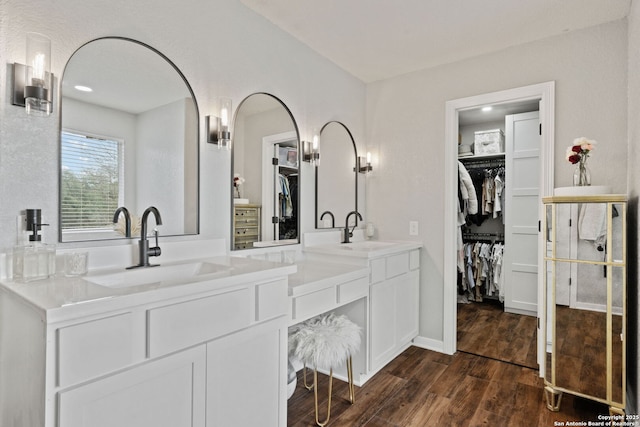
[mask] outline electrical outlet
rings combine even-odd
[[[416,221],[410,221],[409,224],[409,235],[414,236],[418,236],[419,234],[419,223]]]

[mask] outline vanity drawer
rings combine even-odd
[[[133,345],[133,315],[129,312],[66,327],[60,328],[56,331],[57,341],[57,366],[58,386],[65,387],[127,366],[133,363],[134,350]]]
[[[409,272],[409,252],[399,254],[390,256],[386,258],[386,278],[391,278]]]
[[[367,277],[363,277],[358,279],[344,283],[338,285],[338,292],[337,296],[338,304],[343,304],[351,301],[361,297],[367,295],[368,291],[369,283]]]
[[[235,290],[198,299],[148,310],[148,348],[147,353],[148,357],[154,357],[165,354],[197,344],[209,341],[226,334],[246,327],[250,324],[254,308],[252,299],[248,288]]]
[[[373,259],[370,264],[371,272],[371,283],[376,283],[407,273],[410,269],[410,252],[400,253],[401,254],[392,255],[382,258]],[[411,264],[419,266],[419,256],[416,261],[413,255]],[[414,252],[419,255],[418,251]]]
[[[415,270],[420,268],[420,250],[414,250],[409,253],[409,266],[410,270]]]
[[[308,294],[293,298],[292,304],[292,320],[301,320],[327,311],[334,307],[336,303],[336,292],[334,287],[331,287]]]
[[[279,280],[271,282],[256,285],[255,289],[256,295],[256,321],[261,321],[279,316],[288,314],[288,306],[289,302],[288,293],[288,280]]]
[[[372,259],[370,265],[371,270],[370,275],[371,273],[371,283],[377,283],[385,280],[386,277],[385,258]]]

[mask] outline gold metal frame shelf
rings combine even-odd
[[[562,393],[567,393],[600,402],[609,406],[610,414],[624,414],[626,402],[626,305],[626,264],[627,260],[626,223],[627,199],[626,195],[605,195],[577,196],[556,196],[543,198],[545,213],[543,219],[544,259],[546,270],[544,277],[544,297],[546,322],[544,332],[546,363],[544,395],[548,410],[559,411],[562,400]],[[558,237],[560,227],[578,226],[577,221],[560,222],[558,216],[569,213],[572,207],[563,207],[564,204],[578,204],[578,210],[591,203],[604,204],[606,209],[603,226],[606,222],[606,239],[600,260],[579,257],[579,248],[585,244],[576,238],[567,242]],[[571,286],[593,286],[606,281],[606,303],[598,304],[601,310],[572,306],[557,303],[558,286],[566,286],[558,280],[562,274],[569,275]],[[558,245],[570,246],[575,243],[575,257],[558,251]],[[584,269],[574,282],[571,271],[578,272],[579,267]],[[582,329],[575,326],[585,322],[581,316],[588,320]],[[621,224],[614,226],[614,217],[618,217]],[[592,375],[588,381],[584,371],[590,371]],[[598,377],[600,370],[605,372],[604,378]],[[601,277],[591,274],[597,271],[605,277]],[[573,291],[577,296],[580,287]]]

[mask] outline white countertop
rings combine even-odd
[[[165,280],[128,287],[108,287],[89,282],[96,276],[121,272],[123,268],[92,271],[85,277],[66,277],[59,274],[52,278],[24,283],[9,281],[0,282],[0,290],[12,293],[45,314],[48,322],[52,322],[85,315],[171,298],[186,296],[245,283],[261,281],[290,275],[296,272],[296,264],[286,264],[238,257],[218,256],[191,261],[204,261],[215,264],[226,266],[225,271],[212,276],[192,277],[186,282],[182,280]],[[180,264],[181,262],[161,264],[168,266]]]
[[[371,259],[416,249],[422,247],[421,242],[403,241],[386,241],[366,240],[349,243],[344,243],[324,244],[312,246],[308,246],[304,248],[304,252],[334,255],[345,257]]]
[[[363,277],[368,277],[369,271],[368,267],[346,264],[342,264],[330,262],[305,260],[296,262],[298,270],[289,276],[289,296],[295,296],[311,292]]]

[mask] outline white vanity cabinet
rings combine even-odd
[[[369,378],[411,345],[412,341],[419,332],[420,243],[411,242],[360,241],[347,244],[319,245],[304,248],[310,260],[316,259],[353,264],[369,268],[369,291],[367,332],[367,373],[365,377]],[[294,305],[294,317],[297,309]]]
[[[371,318],[370,339],[370,369],[374,372],[380,369],[408,347],[413,339],[418,335],[419,317],[419,249],[414,251],[391,255],[370,260],[371,273],[370,298],[370,314]]]
[[[104,298],[48,309],[36,290],[47,293],[77,291],[81,288],[90,295],[94,285],[80,284],[83,280],[59,278],[35,284],[0,284],[0,356],[2,380],[0,386],[0,425],[8,427],[34,425],[49,427],[225,427],[233,425],[260,425],[277,427],[286,425],[287,320],[289,306],[287,277],[295,268],[281,268],[264,272],[253,270],[246,280],[239,277],[226,278]]]
[[[117,426],[121,427],[148,426],[168,427],[179,426],[204,426],[205,414],[205,395],[206,351],[203,345],[170,356],[151,361],[115,374],[94,380],[74,388],[65,389],[59,393],[59,426],[70,427],[106,427]]]

